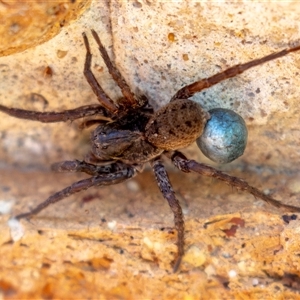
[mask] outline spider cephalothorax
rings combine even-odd
[[[110,73],[122,91],[123,97],[115,103],[108,97],[95,78],[91,70],[91,54],[87,36],[83,34],[84,41],[87,52],[84,69],[84,74],[100,104],[83,106],[78,108],[61,112],[38,112],[12,108],[0,105],[0,111],[15,117],[43,122],[57,122],[89,117],[82,123],[82,127],[97,126],[91,133],[91,150],[82,161],[77,160],[60,162],[52,165],[52,169],[59,172],[83,172],[93,176],[77,182],[51,196],[31,211],[17,215],[16,219],[28,218],[38,213],[49,205],[59,201],[73,194],[97,185],[110,185],[120,183],[131,178],[143,169],[143,165],[149,162],[153,169],[160,190],[172,209],[174,216],[175,227],[177,231],[177,245],[178,251],[173,270],[178,270],[184,251],[184,223],[182,210],[171,185],[165,168],[160,159],[163,154],[170,159],[177,168],[184,172],[195,172],[199,174],[216,178],[240,190],[246,191],[274,206],[290,211],[300,212],[300,208],[282,203],[266,195],[241,179],[226,174],[211,167],[186,158],[178,149],[184,148],[197,140],[199,146],[207,156],[214,160],[222,163],[231,161],[242,154],[246,145],[247,133],[244,121],[233,112],[221,109],[213,110],[206,112],[200,105],[188,99],[197,92],[214,85],[225,79],[236,76],[250,68],[299,50],[300,46],[287,49],[247,63],[234,66],[224,71],[181,88],[171,99],[170,103],[154,112],[145,96],[137,97],[132,93],[128,85],[118,70],[112,63],[96,32],[92,30],[92,34],[97,43],[104,61]],[[236,134],[238,139],[232,139]]]

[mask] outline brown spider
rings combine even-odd
[[[110,59],[96,32],[92,29],[92,34],[97,43],[104,61],[110,73],[122,92],[123,98],[119,99],[116,103],[110,99],[98,83],[91,70],[91,62],[92,56],[87,36],[83,32],[83,37],[86,50],[86,56],[84,68],[84,74],[100,104],[82,106],[75,109],[58,112],[40,112],[11,108],[0,105],[0,111],[15,117],[43,122],[57,122],[89,117],[81,126],[87,127],[97,124],[96,128],[91,134],[91,151],[83,161],[76,160],[60,162],[53,165],[52,169],[59,172],[84,172],[92,176],[74,183],[53,195],[29,212],[17,215],[15,219],[29,218],[41,211],[51,204],[55,203],[73,194],[97,185],[111,185],[126,181],[141,172],[145,163],[150,162],[154,172],[160,190],[174,214],[174,221],[177,232],[177,245],[178,251],[174,266],[174,272],[178,269],[184,253],[184,223],[182,210],[170,182],[165,168],[160,159],[163,154],[169,158],[178,169],[184,172],[195,172],[202,175],[216,178],[240,190],[246,191],[272,205],[292,212],[300,212],[300,208],[282,203],[266,195],[243,180],[224,173],[204,164],[188,159],[177,150],[186,147],[195,141],[201,135],[210,116],[200,105],[188,99],[195,94],[224,80],[235,76],[251,68],[296,51],[300,50],[300,46],[289,48],[249,62],[231,67],[224,71],[181,88],[171,99],[170,103],[164,106],[155,112],[145,96],[137,97],[133,94],[125,80]]]

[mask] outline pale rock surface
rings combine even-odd
[[[131,184],[88,190],[47,209],[29,222],[22,220],[21,231],[11,232],[7,222],[11,214],[27,211],[45,199],[51,194],[84,177],[80,174],[55,174],[48,172],[50,163],[66,159],[81,159],[88,149],[89,131],[79,132],[77,123],[44,124],[16,119],[0,114],[0,200],[13,205],[11,213],[3,211],[0,217],[0,251],[1,255],[0,298],[67,298],[136,299],[140,296],[149,299],[218,299],[230,298],[257,299],[295,299],[299,285],[299,220],[284,222],[279,212],[245,193],[240,193],[221,183],[193,175],[170,172],[170,177],[185,212],[186,228],[186,254],[179,274],[173,274],[171,264],[176,251],[172,214],[159,192],[152,174],[147,172],[137,177]],[[95,29],[134,92],[144,93],[156,107],[166,104],[179,88],[201,78],[212,75],[233,65],[266,55],[300,42],[300,6],[297,1],[240,2],[150,1],[95,1],[84,11],[78,5],[78,17],[47,42],[12,55],[0,57],[0,103],[8,106],[47,111],[68,109],[98,102],[82,74],[85,55],[81,32],[86,31],[92,46],[94,72],[108,94],[115,99],[120,93],[105,68],[90,33],[91,28]],[[296,53],[251,70],[242,75],[224,82],[193,97],[207,109],[215,107],[231,108],[243,116],[249,128],[249,143],[244,155],[225,169],[287,203],[299,205],[300,117],[299,101],[300,91],[300,53]],[[198,160],[205,160],[195,146],[184,151]],[[50,25],[39,22],[35,30],[46,30]],[[0,1],[0,15],[3,8],[10,2]],[[19,28],[12,22],[12,33]]]

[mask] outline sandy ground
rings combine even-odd
[[[179,272],[174,274],[171,269],[176,250],[172,214],[159,192],[151,172],[147,171],[129,182],[112,187],[96,188],[80,193],[50,207],[29,221],[23,220],[24,235],[19,241],[13,242],[7,222],[9,218],[8,214],[1,215],[1,247],[0,290],[5,299],[30,299],[34,298],[61,299],[73,298],[106,299],[200,299],[228,299],[234,297],[238,299],[295,299],[299,287],[299,220],[284,222],[281,213],[257,200],[250,195],[235,191],[224,184],[194,175],[183,175],[174,171],[169,174],[185,211],[186,237],[186,253]],[[13,214],[26,211],[50,195],[82,177],[77,174],[68,175],[45,172],[21,172],[17,170],[1,171],[1,201],[14,202]],[[243,173],[245,178],[258,187],[267,187],[282,199],[289,199],[290,203],[297,203],[292,191],[296,185],[295,177],[277,177],[266,172],[259,178],[251,173]]]

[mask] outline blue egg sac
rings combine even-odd
[[[198,146],[206,157],[217,163],[221,163],[222,164],[231,162],[243,154],[247,143],[247,138],[248,134],[246,125],[242,117],[233,111],[228,109],[217,108],[209,111],[211,118],[207,122],[203,133],[196,141]]]

